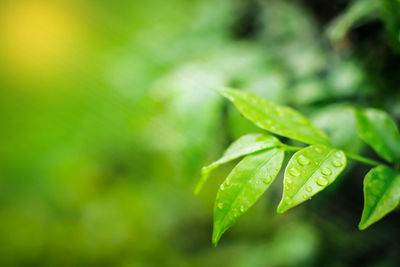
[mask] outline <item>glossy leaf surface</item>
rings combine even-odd
[[[278,212],[282,213],[295,206],[307,200],[324,189],[334,181],[346,166],[346,158],[344,152],[324,145],[313,145],[296,152],[290,160],[286,168],[284,176],[284,185],[283,196],[278,208]]]
[[[252,93],[244,91],[225,88],[221,88],[217,90],[232,102],[241,113],[249,120],[259,127],[276,134],[309,144],[329,144],[329,140],[325,133],[313,125],[311,123],[306,117],[294,110],[288,107],[278,105],[259,97]]]
[[[282,143],[275,137],[270,135],[260,134],[249,134],[241,137],[229,146],[222,157],[218,160],[207,166],[202,169],[202,175],[201,179],[195,189],[195,194],[198,194],[202,188],[203,184],[205,183],[209,176],[212,170],[223,164],[243,156],[265,149],[275,147]]]
[[[390,162],[396,162],[400,161],[400,135],[397,127],[395,123],[386,112],[376,109],[368,108],[370,109],[365,109],[356,111],[357,125],[361,138],[369,145],[374,149],[376,153],[386,160]]]
[[[217,194],[214,210],[214,226],[212,240],[213,244],[216,245],[222,234],[231,226],[252,206],[269,187],[278,174],[283,162],[284,156],[284,150],[276,148],[245,157],[232,171],[224,182],[220,187]]]
[[[364,207],[359,227],[362,230],[379,220],[398,206],[400,201],[400,174],[395,172],[394,169],[381,165],[369,171],[364,180]]]

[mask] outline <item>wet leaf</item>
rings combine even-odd
[[[284,151],[278,148],[268,150],[251,155],[244,158],[232,171],[225,181],[221,185],[217,194],[214,210],[214,226],[212,239],[213,245],[217,244],[222,234],[237,221],[239,217],[243,215],[260,197],[269,187],[279,172],[283,162],[284,156]]]
[[[387,214],[396,208],[400,202],[400,174],[388,167],[381,165],[372,169],[366,176],[364,180],[364,207],[361,220],[359,224],[359,229],[361,230],[365,229],[372,224],[378,221]]]
[[[308,119],[296,111],[286,106],[281,106],[261,98],[252,93],[243,91],[226,88],[218,89],[219,93],[228,98],[245,117],[259,127],[276,134],[309,144],[329,144],[329,140],[325,133],[313,125],[311,123]]]
[[[324,145],[313,145],[296,152],[290,160],[285,170],[284,179],[284,187],[282,199],[278,207],[278,212],[282,213],[295,206],[309,199],[335,181],[338,176],[344,169],[346,165],[346,158],[344,152]]]
[[[395,123],[389,116],[386,112],[376,109],[368,108],[370,109],[356,110],[357,127],[361,137],[365,142],[373,148],[376,153],[386,160],[390,162],[396,162],[400,161],[400,135],[397,127]]]
[[[198,194],[207,180],[212,170],[223,164],[243,156],[262,150],[269,148],[275,147],[282,143],[275,137],[270,135],[260,134],[249,134],[241,137],[229,146],[222,157],[218,160],[207,166],[202,169],[202,175],[201,179],[197,185],[195,190],[195,194]]]

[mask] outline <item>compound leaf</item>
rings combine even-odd
[[[398,206],[400,202],[400,174],[395,172],[392,168],[380,165],[377,167],[372,169],[366,176],[364,180],[364,207],[361,220],[359,224],[359,229],[363,230],[379,220]]]
[[[395,123],[386,112],[377,109],[369,108],[356,111],[357,127],[361,138],[369,145],[373,148],[376,153],[386,160],[390,162],[396,162],[400,161],[400,135],[397,127]]]
[[[307,200],[321,191],[331,184],[345,168],[347,162],[344,152],[324,145],[313,145],[296,152],[290,160],[285,170],[284,179],[284,186],[282,199],[278,207],[277,212],[282,213],[295,206]]]
[[[230,100],[245,117],[259,127],[264,129],[272,133],[283,136],[309,144],[325,144],[329,145],[329,140],[324,132],[313,125],[311,123],[306,117],[294,110],[288,107],[278,105],[257,96],[252,93],[244,91],[225,88],[221,88],[217,91]]]
[[[214,224],[212,240],[213,244],[217,245],[222,234],[237,221],[239,217],[243,215],[260,197],[269,187],[279,172],[283,162],[284,156],[284,151],[279,148],[274,148],[269,150],[260,152],[246,157],[235,167],[221,186],[218,191],[214,208]]]
[[[221,158],[211,164],[207,166],[202,168],[202,176],[195,189],[195,194],[198,194],[207,180],[212,170],[223,164],[243,156],[262,150],[275,147],[281,144],[279,140],[275,137],[270,135],[260,134],[248,134],[241,137],[231,144],[227,149]]]

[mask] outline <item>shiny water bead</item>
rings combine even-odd
[[[272,178],[269,176],[267,177],[262,181],[266,184],[269,184],[271,182]]]
[[[321,176],[321,178],[320,176],[317,180],[317,184],[320,186],[326,186],[329,182],[327,178]]]
[[[287,184],[291,184],[292,182],[293,181],[289,178],[286,179]]]
[[[302,165],[303,166],[308,165],[310,162],[310,160],[306,157],[302,155],[300,155],[297,160],[298,164]]]
[[[337,160],[333,161],[333,164],[332,162],[333,166],[338,167],[344,166],[342,165],[344,164],[340,161]]]
[[[227,178],[226,182],[225,182],[228,187],[230,184],[230,180],[228,179]]]
[[[335,153],[336,157],[342,157],[343,155],[343,153],[339,151],[338,151]]]
[[[217,206],[220,210],[221,209],[223,208],[223,203],[218,203]]]
[[[296,168],[293,168],[289,169],[289,174],[295,177],[299,176],[300,173],[299,172]]]
[[[306,189],[307,192],[312,192],[312,187],[311,186],[307,186]]]
[[[327,167],[326,167],[322,169],[321,172],[323,175],[327,175],[327,176],[332,174],[332,171]]]
[[[306,194],[303,194],[303,199],[308,199],[310,197]]]
[[[244,206],[242,204],[240,207],[240,212],[242,212],[242,214],[245,210]]]
[[[224,190],[225,188],[224,184],[221,184],[220,186],[220,190]]]
[[[285,200],[288,205],[292,204],[293,202],[291,198],[287,197],[286,196]]]
[[[319,147],[315,147],[315,149],[314,149],[317,153],[321,153],[322,151]]]

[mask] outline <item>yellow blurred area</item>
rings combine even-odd
[[[84,43],[85,36],[81,19],[80,19],[72,2],[68,2],[53,0],[11,0],[0,2],[0,56],[4,70],[8,74],[22,79],[35,80],[49,79],[68,70],[79,55]]]

